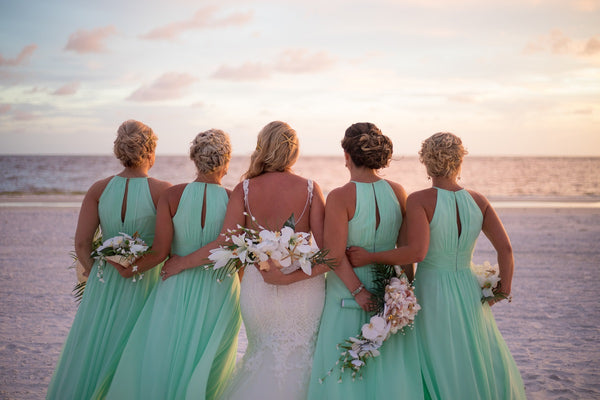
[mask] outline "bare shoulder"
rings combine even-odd
[[[150,177],[148,179],[148,183],[151,190],[152,191],[157,191],[161,193],[173,185],[169,182]]]
[[[179,199],[183,193],[187,185],[187,183],[183,183],[185,184],[179,184],[167,187],[164,191],[163,197],[164,196],[170,200],[174,198],[175,198]]]
[[[484,215],[486,213],[485,212],[490,205],[489,201],[485,196],[478,192],[471,190],[467,190],[467,191],[471,196],[474,200],[481,210]]]
[[[437,190],[434,188],[428,188],[422,190],[416,191],[408,195],[407,201],[413,204],[417,203],[420,204],[426,204],[437,199]]]
[[[404,188],[400,183],[385,179],[386,183],[387,182],[394,191],[397,197],[401,198],[406,198],[407,194]]]
[[[356,196],[356,186],[351,182],[349,182],[344,185],[340,187],[336,188],[329,192],[327,199],[328,203],[330,200],[337,201],[342,201]]]
[[[92,184],[86,194],[86,197],[90,197],[92,198],[99,199],[106,187],[110,181],[110,180],[114,178],[114,175],[100,180]]]

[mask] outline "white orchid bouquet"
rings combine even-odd
[[[120,234],[105,241],[98,247],[91,252],[91,257],[99,260],[99,265],[97,275],[98,279],[104,283],[103,272],[103,268],[108,260],[118,263],[129,268],[134,260],[150,252],[149,247],[139,236],[138,232],[131,235],[119,231]],[[133,277],[133,282],[136,282],[136,277],[141,280],[144,274],[138,274]],[[132,269],[133,273],[137,271],[137,266],[133,265]]]
[[[369,358],[380,356],[380,348],[391,335],[402,331],[407,327],[412,327],[416,314],[421,308],[414,293],[414,288],[399,266],[381,265],[375,265],[375,275],[373,293],[373,301],[375,305],[375,314],[371,317],[369,322],[363,325],[360,334],[355,337],[350,337],[336,347],[343,350],[336,364],[341,369],[338,381],[342,382],[342,375],[345,370],[350,370],[353,382],[357,377],[362,378],[362,372]],[[321,383],[327,377],[319,379]],[[326,375],[332,374],[333,368]]]
[[[498,285],[500,281],[498,265],[492,265],[486,260],[483,264],[477,265],[471,262],[471,269],[476,277],[482,290],[482,295],[481,300],[482,304],[493,300],[497,301],[509,298],[503,293],[498,292]]]
[[[258,225],[259,231],[238,225],[237,230],[229,230],[225,238],[226,243],[210,251],[209,258],[211,262],[204,267],[217,271],[217,280],[222,281],[225,277],[229,277],[247,265],[258,263],[261,270],[270,270],[269,260],[276,261],[275,265],[287,274],[299,269],[311,276],[313,265],[323,263],[332,266],[332,260],[327,258],[328,251],[319,249],[316,245],[311,234],[304,232],[295,232],[294,216],[292,215],[286,222],[280,231],[270,231]]]

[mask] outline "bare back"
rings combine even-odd
[[[296,231],[311,232],[311,202],[307,179],[294,174],[274,172],[264,174],[249,180],[246,211],[253,216],[258,224],[267,229],[276,230],[280,229],[288,218],[293,214],[296,222]],[[246,215],[246,226],[252,226],[251,216]]]

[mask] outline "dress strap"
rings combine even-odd
[[[245,179],[243,182],[244,200],[244,202],[246,210],[251,218],[254,219],[250,209],[248,197],[249,189],[249,179]]]
[[[313,193],[313,181],[309,179],[307,182],[307,189],[308,193],[306,202],[303,210],[302,213],[296,222],[297,223],[301,220],[305,213],[312,203]]]

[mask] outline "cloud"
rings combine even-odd
[[[69,36],[68,42],[65,47],[65,50],[70,50],[79,53],[97,53],[106,51],[105,40],[116,33],[116,28],[110,24],[109,26],[93,29],[89,31],[83,30],[79,30]]]
[[[144,102],[145,101],[155,101],[175,99],[183,97],[187,88],[197,80],[189,74],[183,73],[170,72],[162,75],[149,85],[144,85],[135,91],[127,98],[128,100]]]
[[[211,76],[212,78],[236,81],[249,81],[266,79],[270,78],[273,73],[277,72],[291,74],[297,74],[318,72],[329,68],[336,63],[336,59],[325,52],[310,53],[305,49],[288,49],[281,53],[274,62],[268,64],[247,62],[240,66],[236,67],[221,65]]]
[[[585,55],[594,55],[600,52],[600,39],[599,39],[595,37],[588,40],[582,52]]]
[[[283,72],[296,74],[301,73],[305,73],[316,72],[327,69],[333,65],[336,60],[325,52],[318,52],[310,55],[307,49],[290,49],[284,51],[280,56],[276,64],[276,70]]]
[[[26,62],[33,53],[37,48],[37,44],[31,44],[24,47],[15,59],[5,59],[0,53],[0,66],[6,65],[7,66],[16,66]]]
[[[559,30],[553,30],[548,34],[537,38],[527,43],[524,49],[524,54],[531,54],[547,52],[557,55],[576,55],[591,56],[600,53],[600,39],[595,37],[585,40],[572,39]]]
[[[73,82],[66,84],[57,89],[51,94],[61,96],[66,96],[75,94],[78,90],[80,86],[80,82]]]
[[[248,62],[238,67],[231,67],[223,65],[218,68],[211,76],[213,78],[236,81],[250,81],[266,79],[270,77],[271,72],[265,64]]]
[[[207,29],[231,26],[239,26],[248,23],[253,17],[253,11],[243,13],[241,12],[235,12],[223,17],[214,16],[219,8],[210,6],[201,9],[196,12],[192,18],[185,20],[172,23],[166,25],[152,30],[145,34],[141,35],[141,38],[152,40],[174,40],[185,31]]]

